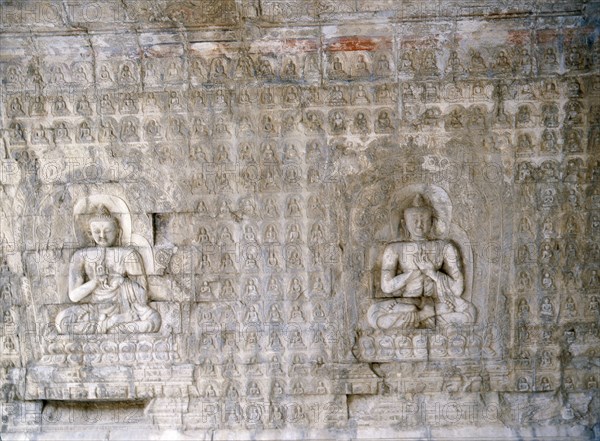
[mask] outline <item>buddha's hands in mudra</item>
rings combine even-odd
[[[430,259],[423,252],[414,258],[415,264],[420,271],[428,277],[435,282],[438,282],[439,277],[438,273]],[[438,290],[437,294],[440,302],[441,302],[449,308],[454,309],[456,305],[455,299],[450,295],[446,295],[445,290]]]
[[[115,289],[122,285],[124,281],[124,277],[120,275],[114,275],[115,276],[112,276],[109,285],[108,283],[108,288],[113,289]]]
[[[118,274],[110,275],[110,278],[108,274],[98,274],[92,282],[95,284],[94,289],[97,288],[112,290],[116,289],[124,283],[124,277]]]
[[[430,278],[435,281],[437,278],[437,272],[433,264],[425,254],[422,253],[415,257],[414,262],[418,269],[424,274]]]

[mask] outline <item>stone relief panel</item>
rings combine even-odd
[[[407,179],[399,178],[395,180],[382,180],[365,188],[354,206],[350,227],[355,239],[354,263],[368,269],[352,276],[352,282],[361,287],[356,298],[359,331],[354,353],[360,358],[373,361],[410,360],[415,358],[500,357],[502,338],[492,319],[494,313],[498,313],[499,287],[492,273],[501,263],[499,256],[490,254],[489,244],[496,243],[498,237],[491,228],[457,216],[456,210],[467,209],[457,197],[456,209],[446,190],[435,184],[410,184]],[[485,187],[478,194],[476,190],[477,180],[471,184],[472,200],[479,201],[478,213],[493,210],[484,202],[498,196]],[[375,213],[375,220],[366,221],[366,213]]]
[[[81,432],[109,438],[116,426],[148,438],[174,429],[196,437],[249,439],[264,436],[291,439],[372,439],[433,438],[449,435],[512,439],[552,436],[591,439],[599,434],[598,320],[600,312],[600,157],[600,84],[597,30],[598,6],[592,2],[556,2],[552,9],[537,2],[441,2],[438,7],[382,1],[124,1],[99,5],[43,2],[1,6],[0,181],[0,386],[3,436],[73,437]]]

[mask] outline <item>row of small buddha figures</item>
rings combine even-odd
[[[207,232],[206,227],[201,227],[193,243],[202,245],[201,252],[209,258],[216,255],[220,252],[231,252],[232,249],[238,251],[237,246],[242,243],[246,245],[242,251],[242,259],[252,255],[256,258],[260,254],[275,250],[263,249],[258,244],[287,244],[286,250],[277,251],[277,254],[285,253],[285,257],[288,261],[290,253],[295,252],[302,255],[305,250],[302,244],[321,244],[335,240],[332,234],[325,234],[328,230],[321,223],[315,222],[308,229],[306,236],[301,232],[306,228],[296,223],[288,223],[283,241],[279,232],[281,228],[278,224],[268,223],[261,228],[264,233],[259,236],[256,232],[257,227],[246,223],[243,232],[236,233],[237,241],[228,228],[222,228],[219,235],[212,235]]]
[[[545,293],[555,292],[559,290],[563,290],[568,292],[581,291],[587,292],[591,294],[600,292],[600,284],[598,280],[598,269],[592,269],[587,280],[581,278],[579,272],[576,272],[573,267],[568,267],[561,272],[557,269],[549,267],[542,268],[538,276],[536,268],[537,264],[521,265],[518,269],[515,284],[518,292],[528,291],[534,287],[537,287]]]
[[[194,139],[211,138],[230,140],[234,134],[244,137],[261,135],[266,138],[282,135],[294,137],[304,134],[323,134],[327,133],[340,134],[348,132],[364,134],[373,132],[383,134],[393,132],[398,123],[395,113],[389,107],[372,111],[362,110],[351,113],[341,109],[331,110],[326,117],[322,112],[307,112],[304,118],[295,112],[281,115],[273,113],[264,113],[257,115],[257,120],[251,115],[242,116],[236,121],[219,117],[214,122],[209,118],[193,117],[190,122],[183,116],[170,116],[163,119],[150,117],[141,120],[137,117],[127,116],[117,120],[108,116],[96,122],[89,119],[70,121],[58,120],[49,125],[34,123],[26,125],[20,122],[11,122],[9,136],[12,143],[25,142],[28,137],[31,144],[68,143],[76,142],[83,143],[120,141],[127,142],[153,141],[179,139]]]
[[[528,264],[537,263],[543,266],[552,265],[552,266],[563,262],[566,267],[585,266],[583,271],[586,275],[587,287],[600,287],[598,272],[595,266],[597,261],[591,261],[591,265],[584,260],[584,250],[590,251],[595,254],[598,250],[596,244],[587,241],[583,242],[579,242],[576,237],[569,235],[559,240],[559,239],[551,237],[545,237],[541,238],[539,243],[534,240],[529,240],[519,243],[515,251],[515,263],[520,264]]]
[[[570,293],[575,292],[582,292],[595,293],[600,291],[600,283],[597,269],[587,269],[583,273],[575,266],[578,266],[577,262],[574,264],[567,262],[566,268],[563,268],[560,272],[555,269],[549,268],[542,268],[537,277],[536,263],[530,261],[529,264],[519,265],[515,283],[517,291],[521,292],[530,290],[534,285],[534,280],[538,281],[537,286],[549,292],[560,290]]]
[[[576,233],[585,231],[585,223],[587,215],[585,208],[590,205],[584,202],[580,205],[572,205],[563,211],[557,210],[553,213],[536,213],[532,212],[524,213],[516,224],[517,233],[520,240],[530,247],[530,262],[536,261],[536,254],[544,248],[546,243],[553,250],[563,249],[568,260],[574,259],[585,252],[590,254],[592,263],[600,260],[600,245],[590,237],[583,239]]]
[[[99,363],[104,364],[150,362],[175,362],[181,360],[176,344],[166,338],[158,338],[153,340],[129,341],[119,342],[113,339],[107,339],[100,342],[96,341],[84,341],[72,340],[68,341],[58,340],[48,344],[44,349],[44,353],[38,363],[43,364],[78,364]]]
[[[7,115],[11,117],[35,117],[51,115],[56,116],[67,116],[71,115],[90,116],[95,113],[101,115],[112,115],[119,113],[125,115],[136,114],[141,111],[146,114],[199,112],[203,111],[232,112],[238,109],[238,105],[259,105],[266,108],[279,108],[284,107],[297,108],[302,104],[307,107],[326,105],[344,106],[351,105],[361,106],[390,104],[397,101],[395,94],[396,85],[387,84],[370,85],[361,84],[349,88],[337,85],[325,88],[302,88],[298,86],[276,87],[266,87],[259,90],[251,89],[195,89],[183,91],[175,91],[121,92],[109,91],[95,95],[68,95],[46,96],[39,95],[27,98],[21,94],[12,94],[7,97],[6,104]]]
[[[221,82],[229,79],[239,81],[257,79],[273,80],[274,78],[297,80],[305,76],[299,72],[298,61],[288,56],[286,60],[271,59],[260,55],[252,57],[247,54],[220,56],[211,59],[193,58],[172,60],[156,59],[145,59],[141,66],[133,61],[111,62],[106,61],[98,64],[98,71],[94,73],[94,66],[88,62],[62,63],[53,63],[42,70],[34,66],[25,67],[14,63],[6,66],[3,76],[8,86],[21,86],[29,82],[36,84],[47,84],[52,87],[68,84],[76,84],[88,86],[95,81],[104,88],[116,85],[128,85],[140,82],[147,84],[180,83],[189,79],[198,82],[212,81]],[[356,76],[371,76],[371,54],[365,52],[356,55],[352,53],[347,56],[357,57],[355,65],[352,70]],[[374,75],[387,76],[392,74],[391,61],[392,55],[388,53],[375,54],[376,60]],[[314,52],[305,56],[303,68],[311,75],[320,77],[321,63],[318,53]],[[345,73],[346,56],[338,54],[331,61],[331,71],[337,74]],[[23,74],[28,70],[28,75]]]
[[[347,420],[341,406],[328,405],[328,410],[332,411],[328,415],[326,424],[311,416],[316,405],[325,405],[321,403],[308,403],[304,399],[302,403],[295,402],[289,403],[273,402],[275,403],[253,402],[244,407],[232,397],[225,406],[211,408],[210,416],[198,412],[202,407],[201,402],[190,412],[183,415],[183,420],[187,428],[191,430],[211,430],[215,427],[225,427],[229,429],[239,429],[252,430],[269,428],[274,429],[281,429],[286,427],[307,428],[322,427],[326,425],[330,428],[334,425],[342,425]],[[160,416],[153,415],[155,419],[160,421]]]
[[[126,117],[118,122],[111,118],[105,118],[97,124],[89,120],[77,121],[73,123],[62,120],[56,122],[51,126],[36,124],[29,126],[13,121],[9,126],[8,132],[10,143],[16,145],[28,143],[34,145],[103,143],[120,141],[130,143],[149,141],[198,139],[203,138],[209,139],[219,126],[209,127],[205,122],[197,118],[192,123],[190,135],[188,122],[183,118],[167,118],[164,126],[151,117],[141,122],[136,117]],[[542,152],[554,153],[583,154],[586,148],[591,153],[600,150],[600,130],[592,129],[587,137],[582,129],[569,128],[560,133],[547,129],[540,133],[533,131],[513,133],[514,140],[507,141],[518,153],[532,155],[538,148]],[[330,116],[329,125],[330,133],[340,135],[348,133],[364,134],[374,132],[378,134],[388,134],[396,131],[397,123],[393,114],[385,109],[379,112],[374,124],[369,114],[359,111],[352,115],[348,115],[343,111],[333,111]],[[471,129],[484,126],[472,126],[472,119],[464,119],[460,114],[455,112],[446,118],[446,127],[448,131]],[[217,154],[230,161],[225,145],[233,138],[228,128],[219,137],[211,139],[213,143],[221,139],[217,146],[221,151]],[[521,181],[527,180],[534,173],[527,169],[529,163],[530,170],[536,168],[532,163],[520,162],[516,177]],[[442,121],[438,117],[424,121],[428,127]],[[264,144],[270,144],[267,140],[279,132],[274,131],[265,136]],[[318,119],[307,122],[309,128]],[[314,135],[311,128],[304,134]],[[267,162],[275,162],[275,154]],[[204,160],[209,161],[208,155],[204,152]],[[288,141],[294,141],[298,136],[292,136]],[[249,143],[242,139],[243,147]],[[424,118],[431,117],[424,114]],[[309,112],[309,116],[315,115]]]
[[[524,191],[518,196],[520,205],[527,208],[534,207],[544,214],[564,213],[565,216],[576,220],[573,226],[565,225],[564,234],[566,236],[573,234],[584,233],[587,228],[590,234],[596,234],[598,231],[598,216],[592,208],[595,204],[594,200],[597,195],[593,193],[587,201],[586,194],[581,192],[581,186],[570,184],[538,182],[541,185],[532,185],[527,188],[521,187]],[[523,172],[527,173],[527,166],[523,166],[524,163],[519,163],[519,173]],[[594,186],[590,186],[590,190],[595,191]]]
[[[244,360],[240,359],[237,354],[221,352],[217,355],[209,355],[198,353],[198,360],[195,377],[203,379],[208,378],[255,377],[278,378],[288,377],[293,378],[301,378],[309,376],[320,377],[337,367],[327,361],[331,358],[322,350],[314,352],[306,352],[290,351],[286,355],[278,352],[268,354],[261,352],[257,355],[253,355]]]
[[[300,380],[294,381],[289,384],[282,379],[277,378],[263,381],[257,380],[251,380],[247,382],[245,388],[237,382],[227,382],[220,384],[208,381],[202,381],[189,388],[190,397],[198,397],[206,399],[216,399],[221,398],[235,400],[244,397],[248,399],[263,399],[268,398],[276,400],[295,395],[325,395],[331,392],[331,386],[327,380],[321,379]]]
[[[562,340],[568,345],[576,345],[580,347],[588,347],[593,350],[599,346],[597,344],[600,337],[600,332],[595,319],[569,322],[562,330],[553,323],[548,321],[536,324],[522,320],[517,320],[515,335],[519,344],[529,344],[537,342],[543,347],[548,347],[553,344],[558,345],[556,336],[562,332]],[[519,349],[519,358],[523,352]]]
[[[599,388],[596,375],[587,374],[581,381],[576,383],[573,379],[573,376],[566,376],[562,384],[557,380],[552,381],[548,376],[542,375],[538,376],[533,380],[527,376],[522,376],[517,379],[516,384],[516,390],[520,392],[539,391],[550,391],[555,390],[558,386],[567,391],[580,390],[591,390]]]
[[[562,126],[568,128],[585,125],[586,116],[591,125],[600,124],[600,106],[594,105],[587,106],[580,101],[572,100],[565,103],[562,107],[562,113],[557,102],[548,102],[542,103],[538,106],[532,103],[518,105],[512,113],[503,106],[496,107],[493,111],[484,105],[472,105],[468,109],[461,105],[456,105],[449,107],[445,114],[446,128],[454,128],[460,122],[462,126],[479,127],[483,128],[492,125],[503,127],[522,129],[529,128],[558,128],[561,124],[560,118],[562,114]],[[429,107],[423,117],[432,118],[436,115],[439,119],[443,112],[437,107]]]
[[[239,216],[254,220],[262,218],[267,219],[292,218],[296,219],[303,218],[305,214],[309,218],[319,218],[320,222],[313,223],[310,227],[310,241],[320,242],[327,230],[323,221],[326,219],[326,210],[321,196],[315,192],[306,198],[295,193],[291,193],[280,197],[272,194],[266,194],[261,197],[242,195],[237,202],[228,197],[222,197],[218,200],[200,199],[197,203],[194,211],[201,220],[198,224],[203,224],[194,235],[195,243],[219,244],[232,242],[236,239],[248,242],[268,242],[299,241],[302,237],[300,224],[287,224],[285,241],[280,234],[281,228],[272,223],[265,226],[262,238],[257,234],[258,226],[250,224],[243,225],[243,233],[232,235],[232,231],[237,231],[236,224],[210,225],[207,219],[237,220],[239,226]]]
[[[245,303],[253,302],[263,298],[276,299],[286,298],[292,300],[323,298],[330,295],[330,291],[326,290],[321,277],[316,276],[308,289],[304,283],[302,275],[296,274],[290,277],[287,287],[274,275],[268,278],[267,283],[261,282],[255,277],[249,278],[242,282],[237,281],[230,278],[218,278],[218,271],[212,281],[204,280],[198,283],[196,290],[197,301],[202,302],[221,300],[226,301],[241,300]],[[211,313],[207,311],[207,316],[202,316],[203,320],[214,319]],[[207,272],[203,272],[203,277],[207,277]],[[283,321],[279,319],[273,321]],[[281,317],[280,313],[277,317]]]
[[[305,87],[297,86],[264,87],[259,89],[249,88],[234,89],[229,88],[177,90],[134,92],[103,91],[92,95],[39,95],[28,97],[22,94],[12,94],[7,97],[6,104],[7,115],[11,117],[66,116],[73,115],[90,116],[95,113],[101,115],[113,115],[117,113],[128,115],[142,112],[146,114],[199,112],[203,111],[232,112],[247,105],[259,105],[265,108],[296,108],[302,105],[309,107],[327,105],[362,106],[390,104],[397,101],[395,84],[359,84],[352,86]],[[437,88],[441,86],[432,85],[428,89]]]
[[[469,80],[456,80],[451,82],[435,81],[399,81],[399,93],[404,103],[412,103],[416,102],[427,103],[464,101],[473,102],[530,102],[543,101],[552,106],[552,101],[563,99],[580,99],[588,95],[596,95],[600,93],[600,75],[583,79],[572,75],[559,78],[529,78],[525,80],[516,80],[510,83],[500,80],[487,80],[481,79]],[[349,103],[353,103],[352,98],[363,86],[356,84],[340,88],[350,97]],[[373,86],[367,86],[366,90],[370,94]],[[367,94],[368,99],[372,96]]]
[[[230,246],[240,243],[254,244],[265,243],[292,243],[299,244],[308,243],[315,244],[333,240],[328,228],[320,221],[315,221],[304,227],[301,220],[303,211],[300,205],[301,199],[293,194],[288,199],[285,212],[286,218],[291,218],[297,222],[288,221],[285,230],[285,236],[281,235],[282,226],[275,222],[268,222],[260,227],[253,223],[247,223],[239,229],[230,224],[198,227],[198,232],[193,242],[205,246],[201,251],[211,253],[211,246],[217,246],[224,251],[229,251]],[[275,203],[272,198],[268,198],[269,203]],[[302,231],[306,229],[306,237]],[[219,250],[215,247],[214,254]],[[258,235],[257,230],[263,232]]]
[[[316,326],[328,320],[330,321],[335,314],[320,302],[316,301],[310,303],[304,300],[289,302],[273,302],[268,306],[253,302],[257,301],[256,297],[245,297],[241,302],[245,305],[228,303],[227,306],[218,311],[213,311],[206,308],[207,302],[198,303],[203,306],[198,312],[197,320],[201,328],[208,328],[216,332],[226,324],[219,324],[223,318],[227,319],[228,328],[242,324],[246,326],[249,333],[265,334],[273,328],[278,328],[276,324],[291,323],[312,323]],[[262,323],[269,323],[274,326],[256,326]],[[293,326],[290,330],[295,331],[300,328]],[[247,286],[257,289],[254,284]],[[219,318],[219,323],[215,320]]]
[[[574,296],[570,295],[563,302],[560,311],[555,306],[556,301],[554,301],[548,296],[543,297],[538,306],[537,318],[542,321],[554,321],[559,314],[561,319],[566,320],[580,318],[584,315],[596,318],[600,316],[600,295],[592,295],[586,296],[585,302],[581,302],[576,304]],[[534,318],[529,303],[526,299],[521,298],[517,305],[517,320],[524,322],[528,322]]]
[[[229,141],[235,134],[243,139],[260,135],[267,138],[282,134],[292,138],[303,135],[365,133],[387,134],[395,131],[400,122],[392,110],[385,108],[372,111],[362,110],[351,112],[341,109],[330,110],[327,115],[319,111],[308,111],[302,116],[294,112],[280,116],[270,113],[258,114],[256,118],[246,115],[234,121],[220,117],[213,121],[209,118],[194,117],[191,121],[182,116],[172,116],[161,118],[148,117],[141,121],[137,117],[127,116],[117,120],[108,116],[96,122],[89,119],[71,121],[57,120],[50,126],[12,121],[9,126],[9,140],[14,144],[29,142],[33,144],[110,142],[119,140],[126,142],[156,141],[178,139],[220,139]],[[573,114],[564,118],[564,129],[560,131],[546,128],[543,132],[532,130],[515,132],[510,142],[519,153],[532,153],[539,144],[540,151],[549,152],[583,153],[585,143],[591,153],[600,149],[600,130],[591,129],[588,135],[582,128],[574,127],[583,124],[583,114]],[[406,121],[412,118],[412,125],[416,124],[423,129],[438,127],[443,124],[446,131],[487,128],[490,124],[489,115],[486,110],[476,106],[466,109],[460,106],[452,108],[444,116],[439,108],[429,108],[413,118],[409,111],[405,116]],[[534,129],[534,123],[523,127]],[[510,116],[504,114],[505,121],[510,121]],[[514,126],[509,122],[508,127]]]
[[[580,157],[567,157],[561,159],[545,159],[539,164],[532,161],[524,161],[518,162],[515,168],[515,178],[518,183],[526,183],[530,182],[549,183],[562,182],[576,184],[584,184],[590,182],[600,182],[600,163],[597,159],[589,158],[584,159]],[[590,151],[597,150],[594,144],[594,149],[590,144]],[[542,137],[548,136],[543,133]]]
[[[303,331],[297,328],[294,330],[283,332],[276,330],[270,331],[267,336],[266,333],[251,331],[246,332],[243,341],[237,342],[237,338],[234,333],[224,333],[218,336],[213,333],[203,333],[199,338],[198,342],[195,346],[202,354],[221,353],[238,353],[245,351],[252,353],[256,353],[256,351],[265,351],[282,354],[291,351],[297,351],[314,350],[323,351],[327,348],[333,346],[338,342],[337,338],[327,334],[326,330],[318,328],[308,331]]]
[[[104,118],[96,123],[88,119],[73,121],[58,120],[50,126],[39,124],[30,125],[14,121],[9,124],[8,135],[11,143],[16,145],[28,143],[36,145],[107,142],[130,142],[197,139],[210,138],[229,142],[235,132],[243,137],[255,136],[260,132],[267,139],[281,133],[279,129],[286,129],[288,121],[281,125],[276,116],[271,114],[262,116],[260,131],[243,132],[243,126],[235,126],[221,118],[213,126],[200,118],[195,118],[190,123],[183,117],[167,117],[163,122],[151,117],[141,121],[135,117],[125,117],[118,121],[112,118]],[[390,109],[381,109],[372,114],[361,110],[351,114],[343,110],[331,110],[325,124],[318,112],[307,112],[302,124],[304,128],[300,133],[311,135],[328,133],[338,135],[350,133],[363,134],[371,133],[388,134],[396,131],[399,121]],[[583,130],[570,126],[561,132],[555,130],[547,129],[540,133],[534,130],[514,132],[513,138],[509,142],[518,153],[532,154],[538,149],[543,152],[554,153],[582,154],[586,149],[591,153],[600,150],[600,130],[591,129],[589,135]],[[433,109],[428,109],[418,118],[424,127],[435,127],[444,122],[445,130],[450,131],[482,128],[487,127],[486,118],[482,112],[474,116],[466,111],[456,108],[444,117]],[[527,170],[520,167],[518,171],[518,180],[527,179]],[[298,127],[300,123],[295,115],[290,115],[292,122],[290,127]]]
[[[468,357],[495,356],[497,352],[497,343],[492,335],[480,336],[472,334],[467,336],[457,335],[447,337],[441,334],[437,334],[429,336],[422,334],[409,335],[401,334],[395,336],[391,335],[377,335],[363,334],[358,338],[356,349],[360,359],[367,360],[400,360],[413,358],[424,359],[435,357]]]
[[[139,63],[131,61],[99,62],[96,73],[90,62],[54,63],[42,68],[32,64],[26,67],[15,63],[6,65],[2,78],[11,87],[47,84],[52,87],[60,87],[67,84],[87,87],[95,80],[103,86],[128,85],[142,81],[146,84],[180,83],[189,79],[196,82],[251,81],[255,79],[272,80],[278,78],[283,80],[320,79],[323,73],[331,79],[348,79],[392,76],[396,71],[403,75],[435,77],[444,76],[498,74],[530,75],[541,70],[547,72],[558,71],[562,66],[568,70],[585,70],[593,67],[592,51],[586,45],[570,45],[563,55],[558,46],[551,45],[540,47],[533,57],[526,47],[498,47],[489,51],[489,59],[485,61],[480,51],[473,48],[464,53],[456,50],[403,48],[396,62],[394,54],[387,51],[355,51],[349,52],[339,51],[328,53],[323,64],[319,52],[310,52],[302,56],[285,55],[280,61],[260,54],[237,53],[229,56],[221,55],[210,58],[164,59],[146,59]]]
[[[567,200],[564,212],[556,207],[549,213],[536,213],[530,210],[522,214],[516,225],[517,232],[520,239],[532,246],[531,250],[538,250],[538,243],[549,243],[554,248],[558,241],[562,240],[564,244],[563,248],[572,257],[576,257],[584,251],[590,253],[593,262],[597,262],[600,257],[600,245],[589,236],[579,236],[589,227],[594,227],[589,221],[594,221],[594,216],[590,216],[585,207],[593,206],[594,195],[588,200],[581,200],[579,191],[572,193],[570,189],[568,195],[572,197],[571,201]],[[538,242],[534,241],[537,237]]]
[[[239,273],[255,274],[261,272],[280,272],[284,270],[301,270],[309,268],[318,269],[321,265],[335,262],[329,253],[329,250],[324,247],[314,246],[308,248],[291,244],[287,244],[284,254],[273,246],[267,247],[263,253],[258,247],[248,247],[241,261],[237,261],[237,255],[233,252],[221,252],[216,256],[212,254],[202,253],[200,261],[196,265],[195,270],[208,275]],[[221,295],[227,298],[235,294],[235,290],[230,284],[229,279],[225,279],[220,289]],[[199,294],[209,298],[213,293],[213,289],[207,282],[199,289]],[[289,292],[305,292],[297,278],[291,281],[294,285],[290,287]]]
[[[249,193],[264,193],[269,194],[291,192],[316,191],[322,189],[324,184],[330,184],[339,181],[338,168],[333,162],[319,163],[315,162],[304,170],[301,164],[296,163],[280,165],[273,163],[216,163],[209,161],[204,153],[204,149],[193,147],[188,158],[201,166],[203,164],[216,171],[202,174],[194,175],[185,183],[191,187],[193,192],[214,195],[228,195]],[[179,162],[181,157],[177,154],[177,159],[166,146],[161,152],[163,158],[161,164],[165,161]]]
[[[512,107],[523,101],[527,101],[516,114],[518,126],[531,125],[534,116],[547,127],[556,127],[560,105],[557,100],[569,98],[562,106],[566,115],[576,112],[582,113],[584,105],[580,100],[586,96],[579,82],[572,80],[563,85],[549,80],[539,83],[525,82],[517,88],[501,83],[476,81],[472,83],[460,82],[443,83],[439,82],[361,83],[351,85],[307,86],[273,86],[257,88],[199,88],[183,90],[131,91],[103,91],[88,95],[39,95],[9,94],[6,98],[6,114],[10,117],[37,117],[51,115],[59,117],[73,115],[86,116],[97,115],[132,114],[181,113],[210,111],[231,113],[246,106],[259,106],[263,108],[286,108],[336,106],[353,106],[370,107],[402,102],[408,105],[417,103],[430,104],[480,101],[490,103],[504,103],[515,102]],[[600,94],[600,75],[595,82],[585,87],[591,90],[587,94]]]

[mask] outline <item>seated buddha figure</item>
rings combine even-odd
[[[70,300],[77,304],[62,311],[55,317],[58,333],[92,334],[128,332],[145,333],[158,331],[161,324],[161,318],[158,312],[148,305],[147,282],[143,261],[140,255],[135,249],[116,245],[121,232],[118,221],[105,206],[100,206],[89,222],[90,232],[97,246],[77,250],[71,259],[69,269],[69,289],[68,293]]]
[[[422,195],[418,194],[410,207],[403,210],[404,224],[409,236],[409,240],[389,243],[383,252],[381,275],[381,289],[389,300],[382,300],[370,306],[367,315],[369,324],[378,330],[428,328],[451,323],[462,324],[474,323],[476,311],[472,304],[462,298],[464,287],[464,277],[460,254],[456,246],[449,241],[432,239],[430,233],[432,227],[433,209],[427,204]]]

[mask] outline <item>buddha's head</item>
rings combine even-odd
[[[109,247],[115,244],[120,231],[117,219],[116,219],[104,205],[100,205],[98,208],[96,213],[90,221],[90,229],[92,237],[98,246],[103,247]]]
[[[404,210],[404,222],[411,239],[416,240],[420,240],[427,239],[432,226],[433,216],[433,210],[427,203],[421,194],[417,194],[409,207]]]

